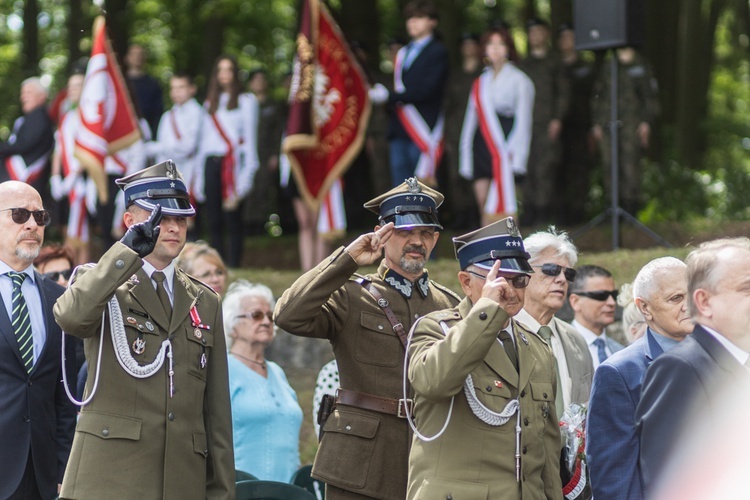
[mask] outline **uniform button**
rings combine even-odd
[[[529,425],[529,421],[528,418],[524,418],[524,425],[527,426]]]
[[[379,324],[378,327],[379,330],[383,330],[384,328],[382,324]]]
[[[30,417],[27,415],[23,417],[23,421],[26,423],[29,423],[30,421]]]
[[[29,385],[27,386],[32,386],[33,384],[34,383],[30,380],[28,380],[27,384]]]
[[[173,421],[175,417],[175,416],[173,412],[169,412],[168,415],[168,419],[171,421]]]
[[[115,262],[115,267],[118,269],[122,269],[125,267],[125,263],[124,261],[120,259]]]
[[[527,452],[527,448],[528,447],[524,446],[522,452],[524,454],[528,453]]]
[[[525,397],[525,390],[522,390],[520,394],[521,397]]]
[[[479,319],[481,320],[485,320],[487,319],[487,315],[486,312],[482,311],[479,315]]]
[[[488,385],[486,388],[487,393],[488,392],[491,392],[492,391],[492,387]]]
[[[105,438],[106,437],[109,435],[109,430],[105,428],[105,429],[102,430],[102,434]]]
[[[206,339],[204,338],[201,340],[203,342],[201,343],[205,345],[206,343]]]
[[[419,319],[419,314],[415,313],[414,317],[415,319]]]
[[[543,393],[543,396],[545,399],[549,397],[548,396],[547,393]]]
[[[175,336],[175,334],[174,333],[170,333],[169,335],[169,339],[172,340],[174,340]]]
[[[450,494],[446,496],[446,500],[453,500],[453,498],[451,494]]]
[[[346,429],[344,430],[351,431],[351,429],[352,429],[350,425],[348,425],[344,428]]]

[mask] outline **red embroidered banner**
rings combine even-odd
[[[103,204],[108,198],[106,176],[104,169],[104,158],[131,145],[141,137],[137,119],[121,72],[106,33],[106,24],[103,15],[95,18],[92,40],[93,44],[91,56],[87,68],[78,109],[81,123],[76,137],[74,154],[96,184],[99,199]]]
[[[288,155],[299,191],[306,202],[313,208],[317,208],[336,179],[340,178],[352,162],[362,147],[370,110],[367,81],[362,70],[351,52],[341,32],[325,7],[319,0],[305,0],[301,15],[300,31],[298,35],[293,78],[290,94],[290,112],[282,151]]]

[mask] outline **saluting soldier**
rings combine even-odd
[[[225,338],[219,298],[209,287],[175,267],[174,261],[186,243],[187,218],[195,215],[182,176],[170,160],[116,181],[124,192],[127,208],[123,221],[128,229],[121,241],[114,244],[95,266],[80,269],[72,286],[61,297],[53,308],[56,320],[66,333],[83,338],[89,370],[84,397],[88,402],[82,407],[60,497],[68,499],[234,499],[234,466]]]
[[[439,237],[438,209],[444,196],[411,177],[402,184],[365,204],[367,208],[381,216],[374,232],[362,235],[345,248],[341,247],[317,266],[299,278],[283,295],[276,305],[275,320],[278,326],[295,335],[328,339],[332,345],[339,369],[340,386],[333,411],[322,426],[323,434],[312,471],[313,477],[326,482],[326,498],[330,500],[361,498],[404,500],[406,493],[410,436],[404,414],[411,399],[404,399],[402,385],[406,336],[415,319],[433,311],[455,306],[460,300],[453,292],[429,279],[425,264]],[[355,274],[360,267],[372,264],[380,259],[383,249],[385,254],[376,273],[363,276]]]
[[[415,323],[410,344],[408,373],[415,397],[414,416],[419,433],[415,432],[409,462],[409,499],[497,500],[534,499],[563,499],[559,472],[560,436],[555,406],[556,379],[555,366],[550,347],[538,336],[525,329],[511,318],[523,307],[525,289],[533,271],[513,219],[507,218],[453,240],[461,270],[458,277],[466,297],[457,307],[429,314]]]

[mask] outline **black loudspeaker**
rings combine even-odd
[[[576,49],[581,50],[590,49],[594,50],[616,48],[626,46],[636,46],[642,44],[645,38],[645,0],[575,0],[574,7],[574,22],[576,41]]]

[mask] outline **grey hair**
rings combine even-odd
[[[702,289],[713,292],[717,290],[720,279],[724,278],[721,267],[719,254],[724,250],[733,249],[750,251],[750,240],[746,237],[739,237],[735,238],[724,238],[706,242],[690,253],[686,259],[688,279],[688,312],[694,319],[698,312],[694,302],[694,294],[697,289]]]
[[[266,301],[272,310],[274,309],[275,301],[272,291],[266,285],[253,283],[243,279],[238,279],[229,286],[222,303],[224,333],[226,338],[227,349],[231,348],[233,341],[231,334],[234,327],[238,320],[237,316],[241,313],[241,303],[242,299],[250,297],[262,299]]]
[[[651,299],[655,291],[660,288],[660,284],[659,275],[667,270],[675,268],[686,268],[685,263],[675,257],[668,256],[655,259],[649,262],[641,268],[633,282],[633,297],[647,300]]]
[[[49,92],[46,85],[42,81],[39,77],[31,77],[22,81],[21,88],[27,85],[31,85],[35,87],[47,97]]]
[[[578,251],[576,247],[565,231],[558,231],[554,226],[550,226],[546,231],[538,231],[524,238],[523,242],[525,249],[530,255],[530,261],[536,260],[541,253],[548,249],[553,249],[555,252],[554,257],[564,257],[568,262],[569,267],[575,267],[578,259]]]
[[[631,328],[635,325],[646,321],[643,315],[636,305],[634,299],[633,284],[627,283],[621,286],[617,300],[617,304],[623,308],[622,317],[622,328],[631,343],[636,339],[631,338]]]

